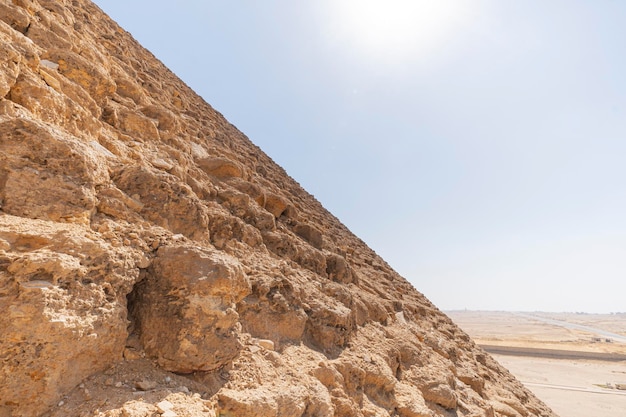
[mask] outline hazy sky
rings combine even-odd
[[[240,0],[97,0],[101,7],[263,150],[441,309],[484,309],[605,312],[626,311],[626,2],[615,0],[492,0],[315,0]]]

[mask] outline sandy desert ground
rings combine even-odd
[[[478,343],[488,351],[541,399],[562,417],[624,417],[626,413],[626,314],[606,314],[546,313],[485,312],[469,311],[450,311],[445,312]]]

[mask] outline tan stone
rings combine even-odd
[[[225,158],[213,157],[209,157],[197,160],[198,166],[208,174],[218,177],[242,177],[243,175],[242,167],[234,161]]]
[[[274,350],[275,345],[273,341],[266,339],[259,339],[258,341],[258,345],[263,348],[269,350]]]
[[[117,251],[83,226],[28,219],[2,214],[0,218],[0,237],[11,245],[3,258],[9,262],[0,268],[0,310],[7,313],[0,315],[0,326],[3,336],[0,340],[0,351],[12,360],[0,367],[0,398],[18,407],[20,415],[37,415],[89,374],[104,369],[120,359],[126,334],[126,313],[122,303],[133,279],[138,275],[126,266],[123,252]]]
[[[61,82],[40,68],[36,73],[28,70],[22,71],[12,88],[10,94],[11,100],[27,109],[44,122],[62,124],[65,131],[75,135],[82,135],[86,134],[95,135],[96,129],[95,121],[92,114],[77,103],[65,96]]]
[[[39,73],[42,77],[43,78],[47,85],[53,88],[58,92],[60,92],[62,87],[60,81],[46,69],[40,68]]]
[[[457,397],[452,388],[444,383],[439,383],[435,382],[422,386],[421,389],[423,396],[426,401],[430,401],[447,409],[454,409],[457,405]]]
[[[140,353],[134,349],[130,348],[125,348],[123,354],[124,359],[128,361],[140,359],[142,357]]]
[[[279,218],[282,215],[286,215],[292,217],[295,210],[288,200],[281,196],[269,192],[266,196],[265,207],[269,212],[273,214],[275,218]]]
[[[223,366],[236,356],[241,348],[235,329],[239,316],[233,306],[250,292],[250,285],[241,267],[235,259],[218,252],[186,245],[160,247],[150,269],[150,277],[138,286],[133,312],[141,340],[148,355],[156,357],[160,365],[170,371],[185,373],[214,370]]]
[[[322,249],[323,243],[323,237],[321,231],[315,227],[309,224],[303,223],[299,223],[295,226],[294,230],[297,235],[301,237],[317,249]]]
[[[24,33],[27,29],[31,21],[30,17],[27,11],[21,8],[12,7],[8,4],[4,3],[0,3],[0,19],[8,24],[12,28],[20,32]]]
[[[89,93],[89,94],[96,102],[101,103],[107,97],[113,94],[116,88],[114,81],[108,75],[105,69],[95,62],[91,62],[79,55],[67,49],[57,49],[49,49],[43,57],[59,64],[59,72]]]
[[[153,120],[139,113],[123,109],[118,113],[119,123],[119,127],[127,134],[134,138],[141,138],[151,140],[158,138],[159,135],[156,124]]]
[[[400,417],[432,417],[433,413],[427,406],[420,392],[415,387],[402,383],[398,383],[395,388],[395,394],[398,404],[397,409]]]
[[[178,131],[179,123],[177,117],[174,112],[162,106],[156,105],[150,105],[141,109],[141,112],[148,117],[156,120],[158,130],[162,132],[174,133]]]
[[[95,207],[95,186],[107,180],[109,174],[105,171],[104,163],[93,150],[74,138],[49,128],[43,124],[27,120],[18,120],[0,121],[0,147],[6,154],[4,167],[5,173],[3,196],[3,210],[7,213],[34,218],[40,218],[58,221],[70,221],[87,222]]]
[[[21,60],[20,54],[8,44],[4,43],[0,43],[0,97],[5,97],[16,82],[19,72],[19,64]]]
[[[101,417],[162,415],[288,417],[372,416],[515,415],[553,417],[553,413],[468,338],[462,331],[317,202],[266,155],[88,0],[0,0],[0,312],[0,417],[91,415]]]
[[[140,390],[146,391],[151,390],[157,387],[159,385],[154,381],[146,380],[143,380],[135,382],[135,387]]]
[[[202,240],[208,238],[208,223],[207,210],[187,185],[181,182],[173,175],[145,167],[137,166],[129,166],[115,175],[113,180],[117,186],[141,206],[140,214],[147,219],[169,230],[173,233],[179,233],[196,240]]]
[[[165,412],[170,410],[173,408],[173,404],[170,401],[164,400],[156,404],[156,406],[159,412],[161,413],[165,413]]]

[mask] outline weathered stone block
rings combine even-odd
[[[185,373],[215,370],[227,364],[237,356],[241,348],[238,338],[239,317],[234,305],[250,292],[250,285],[239,263],[233,258],[220,252],[189,245],[176,245],[160,247],[148,275],[137,287],[131,303],[132,314],[135,319],[140,339],[148,355],[155,357],[160,365],[170,371]]]

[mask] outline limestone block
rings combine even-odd
[[[307,320],[307,316],[303,309],[295,307],[285,310],[276,311],[276,307],[269,301],[259,301],[247,300],[242,302],[240,308],[241,320],[245,330],[256,337],[269,339],[278,342],[296,341],[301,340]]]
[[[252,247],[256,247],[262,244],[263,240],[259,231],[251,225],[247,224],[237,216],[234,216],[224,209],[212,208],[207,212],[210,218],[209,229],[211,242],[218,248],[224,248],[233,240],[242,242]]]
[[[397,383],[397,380],[390,366],[378,355],[371,355],[370,362],[364,361],[363,368],[365,370],[364,387],[364,392],[378,405],[391,410],[395,405],[395,395],[394,390]]]
[[[55,22],[53,30],[35,19],[33,19],[28,29],[27,35],[38,45],[46,49],[71,49],[72,44],[72,40],[69,34],[62,26]]]
[[[120,189],[139,203],[142,207],[140,214],[148,220],[175,233],[180,233],[192,239],[199,240],[204,240],[208,238],[208,229],[209,221],[206,208],[188,186],[175,176],[158,170],[140,166],[130,166],[121,170],[113,176],[113,180]]]
[[[327,268],[326,258],[322,252],[309,245],[300,242],[296,242],[296,253],[292,259],[302,267],[313,272],[318,275],[325,276]]]
[[[327,269],[326,271],[328,275],[329,279],[340,283],[347,284],[353,281],[353,275],[350,267],[346,260],[342,256],[333,253],[328,255],[326,259]]]
[[[252,198],[260,207],[264,207],[266,199],[265,192],[261,186],[255,184],[236,177],[234,177],[227,180],[227,183],[233,187],[241,192],[246,194]]]
[[[243,168],[237,162],[221,157],[206,157],[208,158],[198,159],[196,162],[200,168],[210,175],[218,177],[237,177],[239,178],[243,176]]]
[[[318,293],[318,297],[309,299],[307,301],[309,308],[306,312],[309,318],[306,327],[306,333],[313,343],[326,351],[331,351],[343,347],[348,342],[350,335],[354,330],[354,323],[352,319],[352,311],[344,305],[329,297],[325,297]]]
[[[30,25],[31,21],[29,14],[22,8],[12,7],[5,3],[0,2],[0,20],[6,22],[10,27],[19,32],[24,33]]]
[[[402,383],[398,383],[395,388],[395,392],[397,403],[397,410],[400,417],[432,417],[433,413],[427,406],[419,390],[415,387]]]
[[[59,64],[59,72],[88,92],[91,97],[98,103],[102,103],[106,97],[112,96],[116,89],[115,83],[106,70],[96,62],[91,62],[78,54],[67,49],[49,49],[43,57],[44,58]]]
[[[153,120],[138,112],[128,110],[124,108],[120,108],[117,114],[119,122],[119,126],[125,133],[134,138],[140,138],[148,140],[156,140],[159,136],[156,124]]]
[[[516,417],[522,417],[522,415],[509,405],[493,400],[490,403],[492,407],[494,412],[493,414],[497,416]]]
[[[136,104],[144,104],[147,100],[145,93],[138,83],[126,76],[120,75],[115,77],[116,93],[123,97],[129,98],[133,100]]]
[[[12,404],[16,411],[14,415],[32,416],[41,414],[47,407],[59,401],[61,396],[90,374],[104,369],[120,359],[126,337],[126,320],[125,297],[138,273],[129,265],[124,250],[115,250],[93,233],[79,226],[5,215],[0,216],[0,239],[9,244],[0,263],[0,325],[3,334],[0,340],[0,400],[0,410],[4,404]]]
[[[176,133],[179,128],[179,123],[177,118],[175,114],[171,111],[164,107],[156,105],[151,105],[142,108],[141,112],[148,117],[157,120],[157,126],[159,131],[171,133]],[[138,99],[135,99],[136,102],[139,102]]]
[[[295,239],[278,232],[268,231],[264,231],[262,234],[264,244],[265,244],[268,250],[281,257],[291,259],[295,258],[298,252],[297,246],[294,241]]]
[[[437,382],[433,382],[420,386],[423,397],[426,401],[430,401],[447,409],[454,409],[457,405],[457,397],[453,389],[445,383]]]
[[[321,231],[314,226],[306,223],[298,223],[294,228],[294,232],[317,249],[322,249],[323,243],[323,237]]]
[[[272,193],[266,193],[265,209],[275,216],[273,217],[278,218],[284,215],[289,218],[296,218],[296,211],[292,204],[285,198],[276,194]]]
[[[0,39],[0,64],[0,98],[5,97],[16,82],[19,72],[19,64],[21,60],[20,54],[9,44],[3,43],[1,37]],[[0,9],[0,15],[2,13]]]
[[[11,90],[10,99],[29,110],[42,121],[54,125],[63,125],[65,130],[79,137],[87,135],[95,136],[98,129],[97,123],[90,110],[83,107],[78,103],[66,96],[61,83],[50,71],[40,68],[37,73],[30,71],[22,71]]]
[[[238,339],[238,327],[239,317],[234,305],[250,292],[250,285],[241,267],[236,260],[220,252],[187,245],[161,246],[149,270],[149,276],[138,286],[131,309],[136,321],[141,341],[147,354],[156,358],[161,367],[171,371],[183,373],[214,370],[230,362],[240,351],[241,345]]]
[[[3,210],[7,213],[22,216],[60,221],[69,221],[73,219],[80,222],[87,222],[95,207],[95,186],[109,180],[104,157],[88,144],[48,127],[44,124],[23,119],[15,119],[10,121],[0,122],[0,148],[5,159],[4,168],[4,184],[0,184],[0,194]]]
[[[485,382],[483,378],[482,378],[473,371],[469,369],[462,368],[457,371],[457,375],[458,379],[469,386],[480,395],[482,396],[484,391]]]

